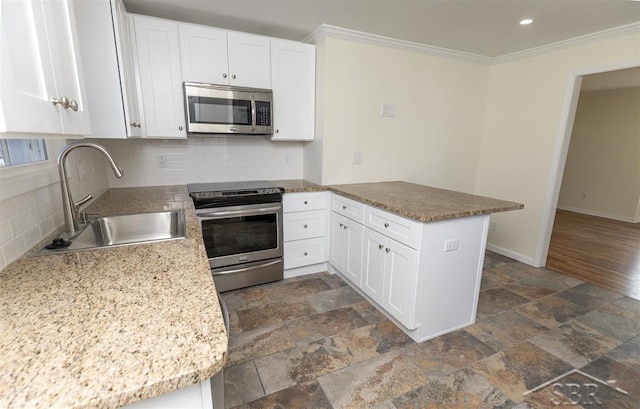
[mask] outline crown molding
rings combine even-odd
[[[450,58],[490,65],[492,62],[492,58],[476,54],[450,49],[382,36],[334,26],[326,24],[322,24],[302,41],[315,44],[322,38],[334,38],[382,46],[419,53]]]
[[[640,22],[639,22],[600,31],[569,39],[560,41],[537,47],[500,56],[493,58],[493,63],[496,64],[508,62],[520,59],[534,56],[546,53],[551,51],[602,40],[636,32],[640,33]]]
[[[440,47],[434,46],[372,34],[325,24],[321,25],[302,41],[314,44],[327,37],[381,46],[419,53],[490,65],[503,63],[546,53],[555,50],[615,37],[631,33],[640,32],[640,22],[638,22],[556,42],[541,46],[496,57],[491,57]]]

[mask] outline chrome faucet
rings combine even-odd
[[[72,234],[81,230],[79,218],[79,210],[80,206],[86,203],[94,197],[90,194],[75,203],[72,198],[65,166],[65,162],[68,154],[76,148],[85,147],[93,148],[103,153],[117,178],[123,177],[123,172],[113,159],[108,151],[101,145],[91,142],[79,142],[69,144],[62,149],[58,155],[57,159],[57,163],[61,186],[62,196],[63,211],[65,222],[65,231]]]

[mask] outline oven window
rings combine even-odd
[[[189,96],[188,100],[189,106],[189,123],[236,125],[251,125],[251,101],[247,100],[234,100],[218,98]]]
[[[235,217],[220,219],[206,219],[202,220],[202,228],[204,241],[208,256],[210,258],[275,249],[278,247],[277,226],[277,214],[267,214],[265,215]]]

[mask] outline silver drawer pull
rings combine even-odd
[[[303,227],[306,229],[308,226],[306,223]]]
[[[342,206],[343,210],[346,210],[348,208],[346,207],[348,206],[344,205]]]
[[[378,247],[380,248],[378,249],[383,249],[384,246],[381,244],[380,243]]]
[[[305,200],[304,203],[304,205],[307,205],[308,203],[309,202]]]
[[[304,256],[307,256],[308,254],[308,252],[304,252]]]
[[[390,248],[386,248],[385,250],[388,254],[391,250]]]
[[[343,223],[339,223],[339,227],[343,227]]]
[[[344,225],[343,228],[344,229],[346,230],[348,227],[349,226]]]
[[[389,223],[384,223],[384,227],[387,228],[389,227]]]

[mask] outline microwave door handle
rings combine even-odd
[[[252,132],[255,132],[256,130],[256,105],[255,96],[252,95],[251,98],[251,105],[252,125]]]
[[[276,206],[270,207],[257,209],[243,210],[225,211],[209,212],[196,212],[197,216],[205,218],[208,217],[223,217],[236,216],[247,215],[268,213],[280,210],[282,206]]]

